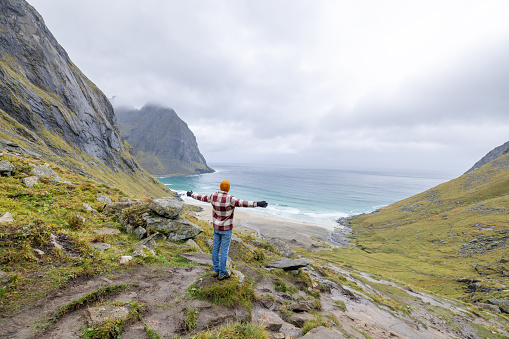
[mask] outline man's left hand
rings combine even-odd
[[[259,207],[266,208],[268,205],[269,204],[265,201],[259,201],[261,202],[257,202],[257,207]]]

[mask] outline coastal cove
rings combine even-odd
[[[212,165],[217,172],[199,175],[157,178],[170,189],[177,192],[186,203],[197,201],[187,197],[184,193],[189,190],[202,194],[209,194],[218,190],[219,183],[223,180],[228,180],[231,184],[230,193],[240,199],[257,201],[266,200],[270,205],[265,209],[250,209],[244,211],[264,217],[320,226],[332,231],[337,225],[337,219],[372,211],[431,188],[450,179],[445,175],[432,175],[421,173],[395,173],[385,172],[295,168],[272,166],[226,165]]]

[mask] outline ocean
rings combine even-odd
[[[211,165],[217,172],[190,176],[166,177],[157,178],[172,190],[178,192],[185,201],[198,202],[186,196],[185,192],[190,190],[202,194],[210,194],[218,190],[221,181],[228,180],[231,185],[230,194],[240,199],[256,201],[266,200],[269,204],[267,208],[254,208],[247,211],[273,217],[298,221],[322,226],[331,230],[336,226],[338,218],[369,212],[424,191],[449,180],[445,175],[428,175],[420,173],[393,173],[385,172],[296,168],[275,166],[231,165]]]

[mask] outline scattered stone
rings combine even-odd
[[[51,234],[50,237],[50,241],[53,246],[58,249],[62,251],[64,251],[64,250],[63,246],[59,243],[55,234]]]
[[[111,198],[108,198],[110,197],[104,195],[101,193],[99,193],[97,197],[97,201],[100,202],[106,203],[109,204],[112,202]]]
[[[123,203],[135,203],[131,198],[127,197],[121,197],[119,201]]]
[[[135,235],[140,239],[142,239],[145,235],[148,232],[142,227],[138,227],[134,229],[132,233]]]
[[[347,338],[344,336],[339,332],[329,328],[323,326],[319,326],[311,330],[303,336],[302,335],[301,339],[340,339]]]
[[[303,327],[305,322],[314,318],[314,316],[308,313],[300,313],[296,314],[293,314],[291,320],[292,318],[292,324],[300,328],[302,328]]]
[[[121,214],[121,212],[125,209],[134,205],[138,202],[134,202],[129,199],[131,201],[127,202],[113,202],[107,205],[103,210],[104,213],[112,214],[116,215]]]
[[[294,258],[295,254],[285,242],[279,239],[275,238],[272,238],[267,241],[267,244],[271,246],[279,253],[283,256],[287,257],[288,258]]]
[[[213,239],[209,239],[206,241],[206,245],[211,249],[212,249],[214,245],[214,241]]]
[[[281,322],[269,321],[266,323],[264,323],[264,328],[269,331],[275,332],[279,332],[283,324]]]
[[[121,230],[110,228],[103,228],[92,231],[94,234],[103,235],[114,235],[122,233],[119,231]]]
[[[184,204],[183,200],[179,198],[173,197],[165,197],[163,198],[155,199],[151,201],[148,205],[150,209],[159,215],[171,219],[176,219],[181,215]]]
[[[269,310],[273,310],[275,307],[276,306],[272,298],[265,296],[261,296],[259,299],[259,301],[263,307]]]
[[[239,281],[238,283],[239,287],[240,287],[244,285],[245,278],[244,274],[239,271],[235,269],[231,269],[232,273],[236,276],[237,276]]]
[[[15,171],[15,167],[12,163],[7,160],[4,160],[0,162],[0,174],[3,176],[11,176],[13,171]]]
[[[56,182],[60,182],[64,181],[59,177],[59,175],[54,172],[51,168],[49,164],[42,164],[44,165],[40,165],[33,167],[30,173],[35,175],[39,177],[39,179],[46,177],[48,177],[52,179],[52,180]]]
[[[297,259],[291,259],[283,258],[273,263],[269,264],[266,265],[267,268],[280,268],[286,271],[289,270],[296,270],[296,269],[308,266],[310,264],[310,260],[305,258]]]
[[[149,252],[153,255],[155,255],[154,251],[157,245],[155,241],[156,238],[162,236],[157,232],[146,238],[134,245],[135,249],[133,253],[133,256],[138,256],[145,257]]]
[[[488,299],[488,302],[499,307],[501,311],[505,313],[509,313],[509,300],[505,299]]]
[[[313,307],[312,303],[308,302],[300,302],[286,306],[287,309],[292,311],[295,312],[306,312],[311,311],[312,307]]]
[[[36,254],[41,256],[46,254],[45,253],[45,252],[39,249],[33,249],[33,250]]]
[[[477,303],[475,305],[481,308],[489,311],[493,313],[500,314],[501,312],[500,308],[496,305],[489,304],[485,303]]]
[[[127,317],[129,313],[129,309],[124,306],[104,305],[86,309],[82,315],[83,319],[87,325],[91,327],[96,326],[102,323],[107,319],[116,320]]]
[[[0,216],[0,224],[5,224],[13,222],[14,220],[10,212],[7,212]]]
[[[86,203],[83,203],[82,205],[84,209],[92,213],[97,213],[97,210],[93,209],[91,206]]]
[[[102,252],[110,248],[111,246],[110,244],[99,242],[93,242],[95,243],[91,243],[88,245],[98,251]]]
[[[188,245],[192,247],[197,249],[199,252],[203,254],[203,252],[196,242],[192,239],[188,239],[186,242],[186,245]]]
[[[37,176],[31,176],[23,178],[23,181],[24,185],[30,188],[31,188],[39,183],[39,177]]]
[[[119,264],[125,264],[130,263],[128,262],[134,258],[131,256],[121,256],[120,259]]]
[[[9,279],[9,274],[1,270],[0,271],[0,283],[4,283],[8,281]]]

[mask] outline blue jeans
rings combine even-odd
[[[214,244],[212,252],[212,259],[214,270],[215,271],[219,272],[219,276],[222,276],[226,274],[226,266],[228,255],[230,243],[232,236],[232,230],[224,231],[219,231],[214,229]],[[220,258],[218,257],[220,252]]]

